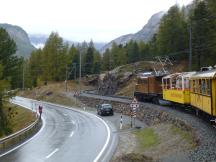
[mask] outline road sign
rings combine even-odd
[[[136,118],[136,109],[139,108],[139,104],[136,99],[137,98],[134,98],[130,105],[131,109],[131,117]]]
[[[137,98],[134,98],[130,105],[131,108],[139,108],[139,104],[136,99]]]

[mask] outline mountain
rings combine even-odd
[[[34,46],[34,47],[39,48],[43,48],[48,37],[48,35],[40,34],[29,34],[29,38],[31,42]]]
[[[37,48],[43,48],[47,39],[49,36],[44,34],[29,34],[29,37],[32,44]],[[97,50],[99,50],[107,43],[98,42],[94,42],[94,45]],[[76,45],[80,42],[72,41],[68,40],[63,38],[65,42],[66,42],[70,45],[74,44]]]
[[[12,39],[16,42],[17,48],[16,54],[17,56],[21,56],[25,58],[28,58],[33,50],[35,50],[35,48],[31,43],[29,39],[28,35],[21,27],[8,24],[0,24],[0,27],[5,29],[9,34]]]
[[[124,45],[131,40],[138,41],[143,41],[147,42],[148,41],[152,38],[155,33],[157,33],[160,23],[160,21],[163,16],[166,12],[161,11],[151,16],[151,17],[148,21],[148,22],[141,30],[134,34],[129,34],[121,36],[113,40],[107,44],[102,48],[101,48],[100,52],[103,53],[104,53],[107,48],[111,48],[112,47],[112,43],[114,42],[119,45],[119,44],[123,44]]]

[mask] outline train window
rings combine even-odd
[[[207,79],[207,95],[210,96],[211,96],[211,80],[209,79]]]
[[[193,80],[191,80],[190,83],[190,92],[193,92]]]
[[[195,80],[195,93],[198,93],[198,80]]]
[[[175,89],[176,87],[176,79],[174,78],[172,79],[171,80],[171,89]]]
[[[206,95],[206,82],[203,78],[201,81],[201,91],[202,95]]]
[[[162,89],[166,89],[166,80],[162,79]]]
[[[198,86],[199,90],[198,93],[202,94],[202,81],[203,80],[199,79],[199,88]]]
[[[193,80],[193,91],[195,94],[196,90],[196,82],[197,81]]]
[[[182,89],[182,78],[180,77],[179,76],[176,80],[176,88],[178,89]]]
[[[191,80],[193,81],[190,81],[190,90],[191,92],[195,92],[195,80]]]
[[[189,83],[189,78],[184,78],[184,89],[187,89],[188,90],[190,86]]]
[[[170,89],[170,79],[166,79],[163,81],[165,81],[164,85],[165,83],[165,89]]]
[[[170,81],[171,83],[170,79],[167,79],[167,87],[165,88],[170,89]]]

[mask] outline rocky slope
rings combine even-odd
[[[36,49],[35,48],[31,43],[29,39],[28,35],[21,27],[8,24],[0,24],[0,27],[5,29],[9,34],[11,38],[15,41],[17,46],[17,50],[16,54],[17,56],[21,56],[25,58],[29,57],[32,51]]]
[[[107,48],[111,48],[113,42],[117,43],[118,44],[125,44],[131,40],[138,41],[149,41],[158,30],[161,18],[162,18],[165,13],[166,12],[161,11],[153,15],[152,16],[149,20],[148,22],[141,30],[134,34],[130,34],[124,35],[113,40],[107,44],[102,48],[101,48],[100,52],[103,53],[104,53]]]

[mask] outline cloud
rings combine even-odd
[[[29,33],[39,33],[48,34],[52,31],[57,31],[65,37],[68,38],[68,36],[75,37],[80,41],[85,37],[87,39],[94,37],[94,40],[110,41],[110,38],[114,39],[116,35],[133,33],[141,29],[147,22],[151,15],[162,10],[167,10],[170,6],[175,4],[177,0],[36,0],[20,0],[18,1],[10,0],[0,2],[2,7],[0,11],[0,22],[4,22],[21,26]],[[180,5],[190,3],[193,0],[179,0],[177,1]]]

